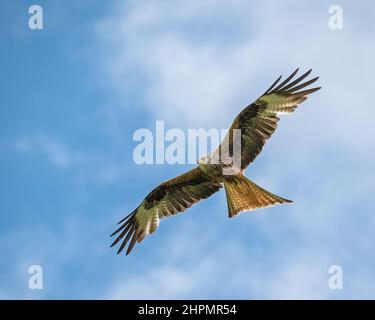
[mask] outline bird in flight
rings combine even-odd
[[[116,236],[111,248],[120,242],[118,254],[129,244],[126,252],[127,256],[131,252],[135,244],[141,242],[146,236],[155,232],[161,219],[171,216],[183,211],[203,199],[207,198],[219,190],[224,186],[228,208],[228,214],[231,219],[243,211],[247,211],[280,204],[293,202],[276,195],[262,188],[247,178],[243,174],[249,164],[253,162],[275,130],[279,120],[278,115],[282,113],[292,113],[298,105],[306,100],[308,95],[320,89],[322,87],[306,88],[317,81],[319,77],[303,82],[304,79],[310,75],[311,69],[299,77],[294,79],[299,69],[297,69],[280,84],[281,76],[257,99],[238,114],[220,146],[211,154],[200,159],[197,167],[183,174],[162,183],[148,194],[140,205],[133,212],[117,223],[121,226],[110,236]],[[234,168],[232,174],[224,173],[225,169]],[[239,153],[234,152],[236,147],[240,149]],[[224,154],[233,156],[224,158]],[[235,140],[235,132],[239,132]],[[237,166],[232,165],[237,162]]]

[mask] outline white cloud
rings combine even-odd
[[[367,70],[375,69],[372,57],[375,50],[370,35],[351,28],[348,21],[343,31],[333,31],[328,28],[328,5],[324,3],[315,6],[307,13],[303,4],[286,5],[271,1],[256,5],[243,1],[231,6],[228,2],[210,2],[192,1],[187,4],[179,1],[163,6],[156,1],[121,5],[116,9],[116,15],[104,20],[98,27],[100,39],[108,55],[107,76],[111,83],[121,90],[137,74],[143,74],[145,86],[139,95],[155,119],[166,120],[169,125],[179,127],[228,127],[235,114],[246,104],[257,97],[279,74],[291,72],[297,65],[305,69],[314,67],[314,75],[321,75],[323,90],[304,104],[304,110],[287,133],[309,130],[300,147],[315,141],[325,135],[325,144],[338,143],[362,150],[368,143],[374,144],[375,135],[370,116],[371,108],[366,93],[371,91]],[[229,21],[238,25],[232,30],[234,41],[230,35],[220,37],[228,28]],[[358,56],[358,47],[366,47],[367,53],[352,63],[353,56]],[[349,125],[363,126],[361,132],[347,130]],[[204,24],[205,20],[216,23],[217,32],[213,32],[214,27]],[[272,3],[272,12],[278,12],[277,16],[268,10]],[[315,123],[319,123],[319,135],[317,131]]]
[[[238,252],[237,262],[244,263],[224,285],[236,284],[241,288],[241,280],[246,279],[250,289],[241,296],[273,298],[335,298],[337,294],[327,290],[328,266],[336,259],[350,263],[354,273],[364,269],[369,273],[362,278],[353,275],[359,282],[343,293],[347,297],[361,296],[361,287],[367,290],[371,274],[368,268],[357,264],[358,259],[364,262],[374,244],[369,236],[375,221],[372,215],[373,207],[356,209],[355,203],[371,203],[371,192],[375,187],[375,180],[368,174],[374,170],[373,151],[375,144],[375,130],[372,124],[372,72],[375,68],[374,56],[375,48],[370,33],[364,31],[368,22],[362,21],[356,9],[349,3],[344,4],[344,31],[333,31],[328,28],[328,3],[317,2],[307,10],[304,3],[267,1],[261,3],[214,1],[180,1],[164,3],[149,1],[116,6],[115,14],[100,22],[98,32],[100,44],[105,47],[105,61],[102,66],[109,81],[117,91],[141,74],[142,84],[139,89],[139,96],[153,120],[167,120],[167,125],[178,127],[228,127],[235,114],[245,105],[264,91],[269,84],[281,73],[291,72],[296,67],[313,68],[314,74],[322,76],[318,83],[324,88],[314,95],[295,113],[281,120],[280,127],[248,175],[255,177],[257,182],[277,193],[287,187],[296,203],[284,216],[262,214],[261,235],[272,240],[277,234],[283,239],[290,237],[298,241],[295,254],[275,247],[270,254],[285,253],[285,258],[272,258],[268,261],[253,261],[251,257],[255,252],[248,252],[237,242],[233,244]],[[208,296],[220,287],[209,280],[230,270],[216,272],[205,268],[205,264],[193,268],[181,267],[172,263],[156,267],[133,278],[124,288],[118,283],[109,296],[121,298],[148,297],[194,297],[200,289]],[[225,250],[211,254],[198,251],[196,258],[201,257],[211,266],[222,260]],[[269,286],[254,275],[264,275],[263,267],[269,269]],[[360,250],[353,244],[359,238],[364,239]],[[267,267],[267,263],[281,263],[276,269]],[[242,219],[249,225],[255,222],[251,219]],[[135,295],[136,288],[146,288]],[[349,253],[341,248],[350,248],[354,251]]]
[[[63,144],[61,142],[51,138],[50,136],[38,134],[38,135],[31,136],[19,138],[14,142],[13,146],[16,151],[23,153],[29,154],[40,155],[44,157],[48,160],[50,164],[59,169],[64,169],[68,168],[72,166],[78,162],[83,160],[83,156],[77,154],[70,150]]]
[[[152,270],[147,274],[140,275],[136,277],[129,282],[125,282],[114,287],[106,298],[111,299],[155,299],[156,297],[159,299],[165,299],[178,298],[191,291],[194,286],[191,274],[184,273],[182,270],[174,268],[167,268],[169,267],[161,268],[159,266],[156,270]]]
[[[78,150],[70,145],[64,140],[56,138],[50,133],[43,133],[31,134],[17,138],[11,143],[11,148],[20,154],[32,158],[45,160],[49,164],[55,169],[62,170],[69,170],[78,169],[79,174],[75,176],[86,181],[93,181],[97,183],[111,183],[120,179],[128,173],[129,169],[123,165],[120,161],[110,154],[105,154],[94,151],[88,151],[83,148]]]

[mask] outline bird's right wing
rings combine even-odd
[[[122,225],[111,235],[113,236],[119,233],[112,246],[116,245],[122,238],[123,240],[118,250],[119,254],[130,240],[126,255],[130,253],[136,242],[141,242],[147,235],[152,233],[157,229],[160,219],[179,213],[190,207],[195,203],[210,196],[221,188],[221,184],[211,180],[198,166],[196,168],[163,183],[153,190],[135,210],[129,215],[118,223]]]

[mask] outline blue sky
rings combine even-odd
[[[375,45],[373,41],[375,8],[371,1],[363,1],[360,5],[347,1],[337,1],[345,13],[343,30],[331,30],[328,25],[330,3],[326,1],[304,3],[267,1],[257,4],[246,1],[197,1],[145,1],[2,1],[0,7],[1,120],[0,133],[1,174],[0,231],[0,298],[41,299],[71,298],[115,299],[154,298],[242,298],[303,298],[339,299],[375,298],[375,264],[374,249],[375,209],[373,199],[375,163],[374,159],[375,135],[372,112]],[[156,120],[164,120],[167,128],[228,128],[237,113],[266,89],[278,75],[290,73],[297,67],[313,70],[323,88],[309,99],[293,114],[282,119],[277,131],[247,173],[248,177],[270,191],[294,200],[294,204],[245,213],[234,219],[228,219],[224,192],[220,192],[181,215],[163,221],[155,234],[147,238],[128,256],[117,256],[109,237],[119,219],[134,209],[147,193],[162,181],[190,169],[191,165],[136,165],[133,160],[133,132],[140,128],[154,129]],[[33,31],[28,28],[28,7],[33,4],[42,5],[44,12],[44,30]],[[35,264],[42,266],[44,273],[44,290],[30,290],[28,268]],[[335,264],[343,267],[343,290],[328,289],[328,267]]]

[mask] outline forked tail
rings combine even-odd
[[[242,175],[228,176],[228,180],[224,182],[225,189],[227,198],[228,210],[229,217],[235,216],[242,211],[254,210],[254,209],[272,206],[276,204],[291,203],[293,201],[282,198],[260,187]]]

